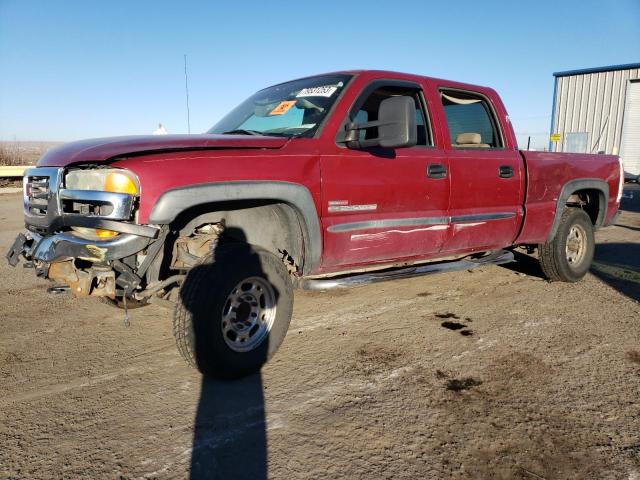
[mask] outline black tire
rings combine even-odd
[[[559,227],[553,239],[538,246],[539,262],[544,273],[550,281],[577,282],[583,278],[590,268],[595,250],[595,242],[594,231],[589,214],[578,208],[565,208],[562,214]],[[567,246],[569,235],[574,227],[584,238],[584,243],[580,250],[579,258],[570,261]]]
[[[293,292],[291,279],[283,262],[275,255],[259,247],[238,243],[219,246],[214,255],[206,257],[189,271],[180,289],[174,316],[173,330],[178,350],[186,361],[205,375],[221,378],[236,378],[258,371],[275,353],[285,338],[291,318],[293,305]],[[229,321],[229,315],[239,316],[245,300],[235,309],[229,299],[244,295],[245,281],[258,282],[256,303],[246,302],[249,309],[259,301],[258,316],[264,318],[262,311],[270,312],[271,326],[262,328],[268,323],[260,320],[243,334],[248,335],[260,324],[262,340],[250,337],[245,340],[259,341],[250,351],[236,351],[240,346],[241,334],[233,338],[235,330],[228,325],[238,325],[246,329],[242,321]],[[262,303],[269,303],[260,292],[269,290],[271,302],[275,309],[262,310]],[[256,312],[246,312],[245,326]],[[229,331],[223,333],[225,325]]]

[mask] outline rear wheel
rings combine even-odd
[[[178,349],[187,362],[198,368],[205,375],[229,378],[242,376],[256,371],[273,356],[284,339],[291,319],[293,300],[292,284],[287,269],[278,257],[263,249],[244,244],[230,244],[216,248],[215,256],[206,257],[189,271],[180,289],[179,297],[174,316],[174,334]]]
[[[595,248],[595,238],[591,220],[587,213],[577,208],[566,208],[563,212],[557,232],[552,240],[540,245],[538,249],[541,268],[549,280],[553,281],[576,282],[583,278],[590,268],[593,259]]]

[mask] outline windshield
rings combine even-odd
[[[213,134],[231,134],[291,136],[312,136],[325,118],[338,97],[351,77],[350,75],[326,75],[288,82],[261,90],[246,100],[228,114],[207,132]]]

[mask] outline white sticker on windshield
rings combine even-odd
[[[297,98],[304,97],[331,97],[337,90],[337,86],[321,86],[317,87],[303,88],[296,96]]]

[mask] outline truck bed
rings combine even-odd
[[[608,195],[604,202],[607,207],[599,226],[608,225],[615,214],[618,191],[620,187],[620,170],[618,157],[611,155],[539,152],[535,151],[520,151],[526,167],[525,219],[520,233],[517,239],[517,243],[540,243],[545,241],[550,233],[557,211],[558,199],[561,195],[564,187],[570,182],[585,181],[587,186],[589,180],[605,181],[609,188]]]

